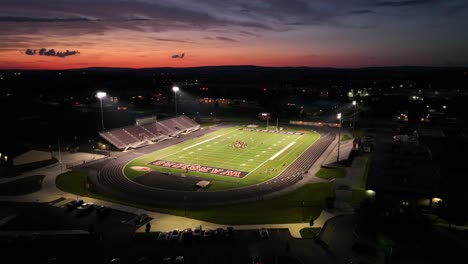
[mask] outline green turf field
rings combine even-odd
[[[148,167],[152,170],[181,173],[198,176],[213,180],[207,190],[217,190],[241,187],[265,181],[272,178],[281,172],[318,138],[318,134],[311,131],[300,131],[303,135],[282,134],[241,130],[239,126],[220,130],[195,139],[186,141],[176,145],[154,152],[131,161],[125,168],[125,175],[131,179],[147,173],[130,168],[136,166]],[[241,147],[235,147],[236,142],[241,142]]]

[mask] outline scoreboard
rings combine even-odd
[[[262,120],[266,120],[271,119],[271,113],[258,113],[258,119]]]

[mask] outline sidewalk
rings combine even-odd
[[[212,223],[199,220],[176,216],[157,213],[155,212],[145,212],[154,219],[150,222],[152,230],[163,231],[171,231],[175,229],[181,230],[186,228],[190,228],[194,229],[194,226],[201,225],[204,230],[220,228],[224,228],[231,226],[236,230],[257,230],[261,228],[276,229],[289,229],[290,235],[295,238],[301,238],[300,229],[310,227],[308,223],[299,223],[277,224],[264,224],[244,225],[225,225]],[[314,221],[314,225],[312,227],[322,228],[329,219],[336,216],[336,214],[326,211],[322,211],[319,217]],[[145,226],[141,226],[136,232],[145,232]]]
[[[349,186],[352,189],[364,189],[361,185],[362,178],[363,178],[366,165],[369,158],[368,156],[356,156],[353,161],[350,167],[346,168],[346,177],[342,178],[338,178],[335,182],[338,184],[345,185]]]
[[[60,156],[61,156],[61,164],[63,172],[66,172],[66,164],[83,164],[83,161],[90,162],[98,160],[107,157],[99,154],[86,153],[82,152],[72,153],[63,152]],[[4,178],[6,177],[0,177],[0,184],[1,184],[35,175],[43,175],[48,176],[44,173],[50,174],[49,170],[53,170],[60,169],[60,165],[57,161],[57,163],[36,169],[28,171],[18,176],[14,177]],[[53,152],[53,156],[57,158],[58,156],[58,152]],[[55,182],[55,176],[54,179]]]

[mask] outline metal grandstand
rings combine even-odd
[[[131,148],[137,148],[145,146],[155,142],[164,140],[182,134],[186,134],[200,129],[200,125],[185,115],[181,115],[181,116],[165,119],[159,121],[154,117],[149,117],[136,120],[135,125],[128,126],[99,132],[99,135],[119,150],[125,151]]]

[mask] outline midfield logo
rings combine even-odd
[[[218,168],[205,166],[189,164],[162,160],[157,160],[150,163],[151,165],[163,167],[170,168],[180,169],[184,171],[192,171],[206,173],[219,175],[232,177],[241,178],[245,177],[248,173],[243,171],[223,169],[224,168]]]
[[[274,130],[258,129],[246,128],[242,128],[241,130],[257,132],[262,132],[271,133],[280,134],[297,135],[302,135],[304,134],[300,132],[288,131],[280,131]]]

